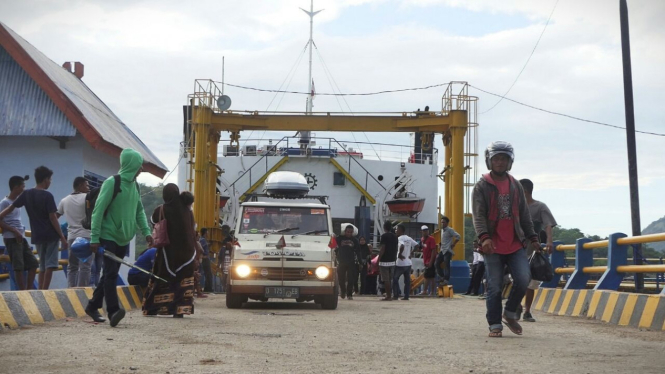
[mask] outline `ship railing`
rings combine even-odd
[[[314,137],[310,138],[310,142],[314,140],[317,147],[300,148],[300,137],[284,137],[280,139],[260,139],[259,143],[267,142],[264,147],[259,149],[257,144],[256,155],[252,152],[251,156],[260,156],[253,164],[248,167],[234,180],[228,184],[228,188],[224,188],[222,193],[237,194],[243,194],[251,188],[257,181],[261,180],[270,169],[275,157],[303,156],[327,158],[344,159],[344,165],[347,172],[351,175],[358,175],[352,171],[352,165],[361,168],[362,178],[356,178],[361,184],[364,179],[364,189],[368,190],[371,181],[381,189],[385,189],[380,180],[376,177],[358,160],[365,156],[355,148],[350,147],[349,144],[360,144],[401,148],[402,150],[393,152],[412,158],[416,162],[414,154],[410,152],[404,152],[403,149],[415,149],[409,146],[381,143],[374,143],[339,141],[334,138]],[[435,147],[431,155],[424,153],[419,154],[420,159],[427,161],[426,157],[432,157],[430,161],[435,168],[438,151]],[[237,150],[239,157],[245,156],[242,150]],[[244,144],[253,141],[249,139]],[[401,156],[398,160],[404,160]]]
[[[665,233],[654,234],[630,237],[622,233],[613,233],[605,240],[593,241],[589,238],[581,238],[576,240],[576,244],[564,244],[556,241],[550,258],[554,273],[552,281],[542,283],[540,287],[555,288],[564,280],[563,289],[585,289],[592,286],[598,290],[617,290],[631,287],[627,282],[631,276],[639,274],[655,274],[655,276],[646,280],[652,281],[644,289],[639,291],[653,292],[652,288],[658,291],[664,279],[665,267],[662,257],[658,259],[646,259],[634,256],[629,259],[629,249],[635,254],[637,245],[665,241]],[[594,249],[607,248],[608,252],[607,258],[594,258]],[[575,266],[568,266],[568,260],[565,253],[574,251]],[[597,265],[594,261],[603,261],[607,260],[607,265]],[[629,264],[628,260],[633,260],[634,265]],[[665,295],[665,287],[661,293]],[[647,264],[640,264],[646,260]]]
[[[349,156],[373,160],[412,163],[437,164],[438,148],[433,148],[431,153],[422,151],[416,152],[416,147],[412,146],[386,143],[339,140],[335,138],[319,137],[311,137],[310,142],[315,144],[309,147],[311,151],[310,156]],[[243,141],[243,149],[232,150],[230,156],[262,156],[266,153],[271,156],[283,156],[300,148],[299,137],[284,137],[276,139],[251,138]],[[246,145],[256,145],[256,152],[247,153]],[[278,147],[274,142],[280,142],[287,138],[288,146],[282,145]],[[227,156],[223,154],[217,156]]]

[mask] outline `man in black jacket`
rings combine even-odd
[[[337,254],[338,266],[337,266],[339,285],[340,283],[340,292],[343,299],[348,296],[349,301],[353,299],[352,295],[353,291],[353,282],[357,280],[356,273],[357,267],[360,262],[359,253],[359,243],[357,239],[353,237],[354,229],[352,225],[347,225],[344,231],[344,235],[338,237],[337,242],[338,243]]]

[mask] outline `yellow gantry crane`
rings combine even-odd
[[[441,175],[445,184],[444,203],[444,214],[450,218],[450,224],[463,237],[459,247],[464,247],[464,216],[469,206],[464,192],[475,182],[475,154],[477,124],[475,120],[477,97],[468,96],[468,84],[464,82],[450,82],[442,98],[442,110],[426,112],[360,113],[347,114],[327,112],[309,113],[284,112],[271,114],[255,111],[238,112],[220,109],[217,104],[223,93],[212,80],[196,80],[195,92],[189,96],[189,143],[184,151],[191,152],[193,161],[193,192],[195,196],[194,215],[199,228],[208,228],[211,252],[218,253],[223,237],[219,217],[220,195],[216,188],[217,179],[221,174],[223,165],[218,165],[217,152],[222,132],[230,132],[236,144],[242,130],[290,131],[389,132],[419,132],[428,134],[432,140],[434,134],[442,134],[445,151],[445,166]],[[456,251],[453,260],[464,260],[464,251]]]

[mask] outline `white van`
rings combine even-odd
[[[268,201],[255,201],[241,204],[240,216],[235,231],[236,244],[232,252],[226,294],[226,304],[228,308],[239,308],[250,299],[264,301],[271,299],[294,299],[299,302],[314,301],[326,309],[336,309],[338,300],[336,273],[333,256],[333,251],[329,246],[333,232],[329,206],[321,201],[312,202],[312,197],[290,195],[282,184],[280,192],[284,195],[272,193],[270,188],[266,189]],[[266,186],[270,186],[277,176],[287,172],[277,172],[270,175],[266,182]]]

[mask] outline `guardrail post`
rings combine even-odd
[[[581,238],[576,240],[576,246],[575,253],[576,257],[575,264],[575,270],[564,287],[564,289],[585,289],[590,275],[583,273],[583,268],[593,266],[593,250],[585,250],[583,247],[584,244],[592,241],[591,239],[585,238]]]
[[[624,273],[617,273],[617,266],[627,265],[627,255],[629,246],[625,245],[619,245],[617,241],[621,238],[628,236],[622,233],[614,233],[609,236],[608,255],[608,260],[607,269],[594,288],[596,290],[618,290],[624,277]]]
[[[564,243],[556,240],[553,244],[553,250],[550,256],[550,261],[553,269],[560,268],[564,267],[565,255],[564,251],[557,251],[556,248],[559,245]],[[548,282],[541,283],[540,287],[549,288],[557,288],[559,283],[561,279],[561,274],[554,273],[553,279]]]

